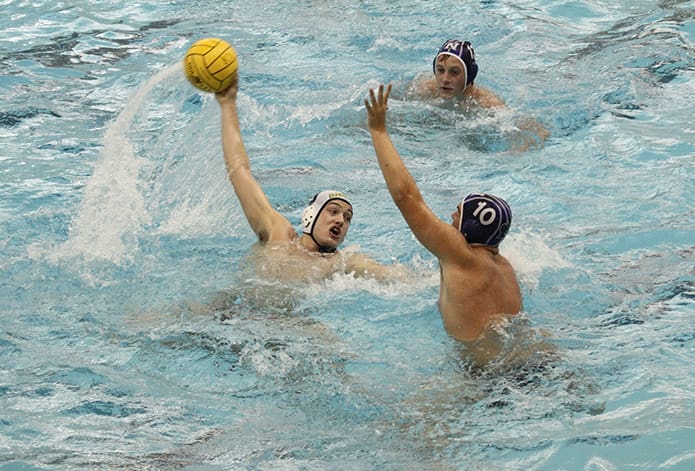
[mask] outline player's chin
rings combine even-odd
[[[331,236],[326,238],[322,241],[322,245],[325,247],[332,249],[337,249],[341,244],[343,242],[344,236],[341,236],[337,237],[332,235]]]

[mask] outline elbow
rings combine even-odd
[[[404,202],[408,199],[408,195],[405,192],[401,191],[395,191],[391,193],[392,197],[393,200],[396,205],[396,206],[401,207],[406,203]]]
[[[394,202],[399,208],[406,206],[422,199],[420,194],[416,186],[407,182],[403,182],[402,184],[397,185],[390,189],[391,195]]]

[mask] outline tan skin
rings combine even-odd
[[[501,107],[505,106],[504,101],[487,89],[477,86],[473,83],[466,85],[467,75],[463,63],[458,59],[452,56],[444,54],[439,56],[435,64],[435,73],[433,78],[422,80],[418,83],[418,93],[425,98],[455,99],[461,101],[470,100],[483,107],[488,108]]]
[[[338,251],[331,253],[320,253],[318,244],[307,234],[298,235],[291,223],[271,205],[260,185],[251,172],[250,161],[243,142],[239,124],[237,105],[238,79],[227,90],[215,94],[221,110],[221,127],[224,158],[228,176],[251,228],[258,237],[261,247],[256,252],[258,270],[268,278],[278,280],[295,280],[317,281],[338,273],[354,273],[355,275],[386,280],[404,276],[408,272],[401,266],[384,266],[364,255],[357,253],[344,254]],[[341,200],[330,200],[315,222],[314,237],[323,247],[335,249],[342,244],[348,232],[353,215],[352,206]]]
[[[496,247],[469,244],[457,228],[460,215],[460,207],[453,212],[451,224],[440,220],[426,204],[413,178],[405,166],[391,139],[386,127],[387,104],[391,88],[380,85],[377,92],[370,90],[369,97],[365,102],[368,114],[368,124],[378,162],[392,198],[413,233],[420,243],[438,258],[440,266],[440,284],[439,307],[445,329],[450,336],[460,341],[473,341],[479,338],[489,324],[498,318],[519,313],[522,307],[520,288],[513,268],[508,260],[500,254]]]
[[[490,109],[506,107],[504,101],[491,91],[473,83],[466,85],[467,79],[466,70],[463,63],[457,58],[443,53],[435,60],[434,78],[423,78],[416,85],[418,94],[421,98],[428,99],[438,98],[448,100],[455,100],[461,103],[471,104]],[[510,144],[513,152],[522,152],[532,148],[542,147],[551,134],[541,124],[531,118],[523,118],[516,125],[522,132],[512,137]]]

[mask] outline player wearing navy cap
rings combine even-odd
[[[475,80],[479,69],[474,50],[471,42],[455,39],[449,39],[441,46],[432,61],[432,68],[433,76],[422,78],[417,81],[416,86],[417,95],[423,98],[438,98],[446,100],[455,100],[459,102],[474,103],[485,108],[504,107],[504,101],[491,91],[475,84]]]
[[[371,90],[365,103],[368,113],[368,124],[378,162],[392,198],[418,241],[438,258],[440,266],[440,292],[438,305],[446,331],[454,338],[465,342],[478,340],[492,321],[520,312],[522,306],[521,293],[514,269],[508,260],[499,253],[498,247],[509,230],[512,216],[510,206],[500,197],[483,193],[471,193],[462,200],[452,215],[451,224],[439,219],[426,204],[413,178],[405,166],[386,129],[386,113],[391,84],[385,90],[381,84],[377,92]]]

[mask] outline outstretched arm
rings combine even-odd
[[[539,122],[532,118],[523,118],[517,122],[518,132],[512,134],[510,138],[510,151],[514,153],[519,153],[524,152],[529,149],[539,149],[543,148],[545,142],[550,136],[550,132]]]
[[[388,100],[391,89],[391,84],[384,90],[383,84],[379,86],[377,95],[371,88],[369,98],[364,102],[368,112],[368,125],[379,164],[390,194],[393,200],[417,239],[431,252],[441,259],[448,253],[447,246],[452,237],[458,235],[456,229],[438,218],[427,206],[412,176],[405,166],[391,139],[386,127],[386,115]]]
[[[405,281],[411,274],[410,270],[401,264],[396,264],[384,265],[369,257],[360,253],[347,254],[345,269],[345,273],[351,273],[357,277],[393,282],[400,281]]]
[[[223,152],[228,176],[238,197],[245,215],[252,229],[262,243],[272,240],[287,240],[292,232],[291,224],[271,206],[260,185],[251,173],[249,159],[242,139],[236,103],[238,84],[237,80],[226,90],[215,94],[221,109],[221,127]]]

